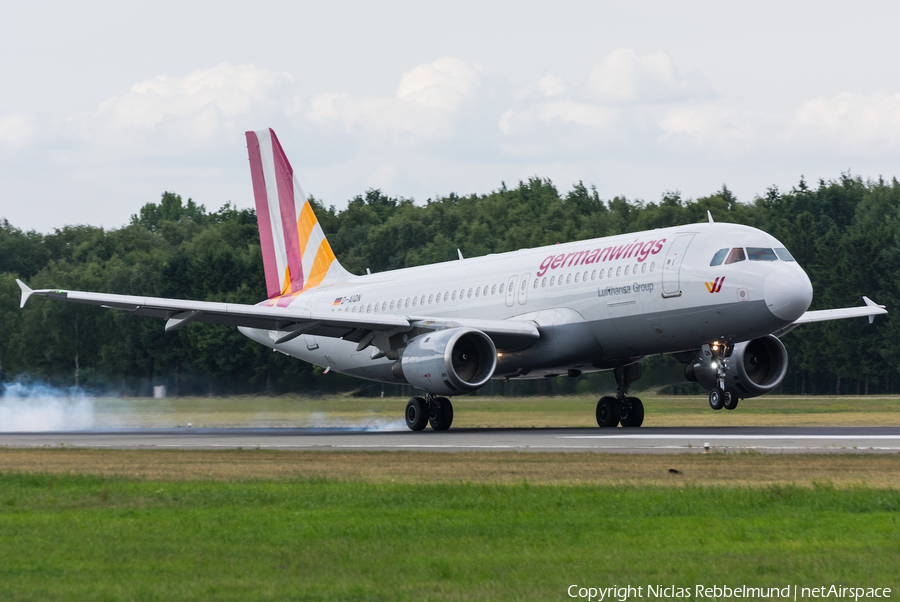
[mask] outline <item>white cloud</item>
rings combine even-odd
[[[297,110],[299,102],[294,94],[294,80],[288,73],[277,73],[247,65],[238,66],[222,63],[212,68],[196,70],[184,76],[161,75],[134,85],[125,94],[106,99],[94,113],[75,116],[66,123],[65,132],[74,138],[118,150],[127,146],[139,154],[157,151],[169,155],[184,150],[203,148],[229,140],[273,114],[285,115]]]
[[[794,114],[794,126],[788,135],[791,140],[813,147],[824,146],[846,153],[865,154],[895,153],[900,147],[900,93],[882,92],[868,95],[844,92],[830,98],[820,97],[804,103]]]
[[[564,80],[551,73],[548,73],[538,81],[538,86],[545,96],[550,97],[555,97],[567,94],[568,90],[568,85]]]
[[[38,121],[35,116],[22,113],[12,113],[0,117],[0,149],[5,147],[12,150],[23,148],[31,144],[36,139]]]
[[[311,99],[307,117],[310,121],[324,128],[335,126],[341,130],[375,144],[399,144],[403,146],[413,146],[430,140],[451,138],[454,134],[460,111],[476,102],[481,89],[481,69],[453,57],[446,57],[430,63],[417,66],[402,75],[396,94],[392,97],[354,97],[346,94],[326,93],[316,95]]]
[[[632,49],[618,48],[593,65],[584,83],[584,92],[590,100],[606,104],[671,102],[692,98],[708,97],[711,92],[711,85],[698,71],[692,71],[685,75],[680,74],[671,58],[666,52],[660,51],[640,56]]]

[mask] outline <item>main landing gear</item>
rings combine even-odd
[[[726,344],[712,344],[710,348],[716,368],[716,386],[709,391],[709,405],[714,410],[719,410],[723,408],[729,410],[733,410],[737,407],[739,400],[737,392],[724,387],[728,361],[726,356],[727,348]]]
[[[640,427],[644,417],[644,409],[640,398],[626,396],[628,389],[632,383],[641,377],[641,364],[637,363],[623,367],[615,368],[614,372],[617,383],[617,397],[604,396],[598,401],[596,409],[597,426],[615,428],[620,422],[623,427]]]
[[[432,429],[436,431],[443,431],[449,429],[453,420],[453,408],[450,400],[444,397],[435,397],[427,393],[425,398],[419,397],[410,398],[406,406],[405,417],[408,428],[413,431],[422,431],[430,421]]]

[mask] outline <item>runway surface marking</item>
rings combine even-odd
[[[556,437],[562,439],[614,439],[618,438],[633,439],[678,439],[688,437],[702,437],[708,439],[743,440],[748,439],[752,440],[797,439],[826,439],[849,440],[900,440],[900,435],[890,435],[872,436],[868,435],[852,436],[830,435],[719,435],[694,434],[674,434],[670,435],[656,434],[610,435],[573,435]]]

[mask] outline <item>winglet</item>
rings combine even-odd
[[[710,210],[707,211],[709,223],[714,223],[714,221]]]
[[[20,288],[21,292],[20,309],[24,307],[29,298],[34,291],[21,281],[21,280],[15,279]]]
[[[872,306],[879,307],[883,309],[887,309],[883,305],[879,305],[867,297],[863,295],[863,299],[867,306]],[[869,315],[868,318],[870,324],[872,324],[874,320],[875,315]]]

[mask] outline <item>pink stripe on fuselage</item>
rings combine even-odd
[[[276,179],[285,243],[287,247],[287,257],[291,280],[290,292],[302,290],[304,281],[302,262],[302,251],[299,247],[299,241],[297,227],[297,219],[293,185],[293,171],[286,157],[274,132],[270,129],[273,148],[273,158],[276,175]]]
[[[281,294],[281,287],[276,258],[264,176],[258,138],[255,132],[247,130],[246,135],[255,203],[260,234],[260,240],[266,280],[267,295],[270,299]]]

